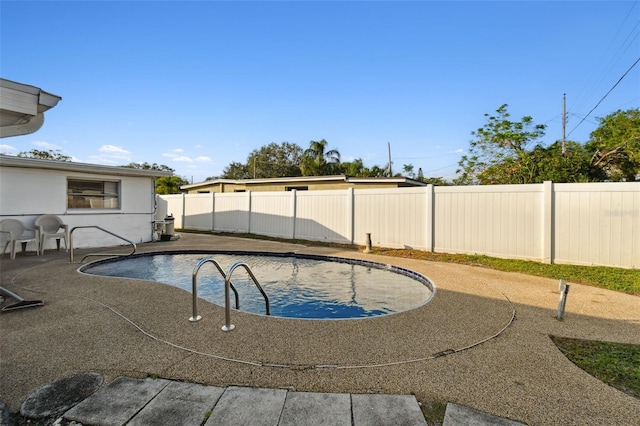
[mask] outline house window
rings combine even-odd
[[[72,209],[118,209],[120,206],[120,181],[114,181],[85,180],[73,179],[68,179],[67,192],[67,208]]]

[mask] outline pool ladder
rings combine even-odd
[[[234,271],[239,267],[243,267],[246,271],[262,295],[265,301],[266,315],[270,315],[270,306],[268,297],[264,291],[253,273],[247,264],[243,262],[237,262],[232,265],[226,274],[218,262],[212,257],[200,259],[194,268],[192,276],[192,315],[188,320],[194,322],[199,321],[202,317],[198,315],[197,290],[197,276],[200,269],[205,263],[213,263],[216,268],[225,280],[225,325],[221,327],[223,331],[230,331],[235,328],[230,319],[230,291],[234,291],[236,309],[239,309],[239,296],[237,291],[231,281],[231,277]]]

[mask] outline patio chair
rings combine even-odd
[[[8,246],[11,246],[10,257],[14,261],[16,253],[16,243],[21,242],[23,254],[25,252],[27,243],[33,241],[36,249],[36,255],[39,255],[39,241],[36,235],[36,231],[28,228],[20,221],[15,219],[5,219],[0,222],[0,239],[6,242],[0,255],[4,254]]]
[[[68,225],[63,223],[63,221],[56,215],[45,214],[37,217],[35,221],[35,226],[36,236],[38,239],[40,250],[40,254],[44,254],[45,242],[48,239],[55,238],[57,243],[57,249],[60,250],[60,239],[64,239],[65,246],[65,250],[68,251],[69,229]]]

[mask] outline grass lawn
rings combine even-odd
[[[553,341],[566,357],[579,367],[600,380],[628,394],[640,399],[640,345],[622,344],[606,342],[573,339],[551,336]]]

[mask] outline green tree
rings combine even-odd
[[[430,177],[428,178],[423,178],[422,180],[418,180],[424,183],[431,184],[435,186],[450,186],[453,184],[441,177]]]
[[[373,177],[375,172],[374,172],[369,168],[365,166],[361,158],[357,158],[350,162],[343,162],[340,166],[340,173],[344,174],[348,176],[357,177]]]
[[[20,157],[32,158],[50,160],[70,162],[72,161],[72,157],[60,153],[59,150],[50,150],[46,151],[42,150],[32,149],[31,151],[18,153],[17,156]]]
[[[155,184],[155,189],[157,194],[175,194],[180,193],[180,187],[189,183],[188,181],[178,176],[170,176],[166,177],[160,177],[156,179]]]
[[[591,165],[604,171],[607,180],[614,181],[635,181],[640,179],[640,109],[635,108],[625,111],[619,110],[605,117],[600,119],[599,127],[591,133],[590,138],[586,145],[587,149],[592,153]]]
[[[358,158],[350,162],[345,162],[341,163],[340,168],[343,174],[347,176],[357,177],[361,177],[365,172],[365,167],[362,159]]]
[[[414,168],[413,164],[404,164],[403,166],[403,170],[406,177],[413,179],[417,178],[416,177],[416,173],[414,172]]]
[[[245,163],[233,162],[224,169],[220,178],[233,179],[269,178],[282,177],[293,177],[302,175],[299,165],[303,150],[299,145],[286,142],[282,142],[281,144],[271,143],[251,152],[248,156]]]
[[[472,133],[475,139],[471,141],[468,153],[461,158],[458,171],[459,177],[455,182],[459,184],[496,184],[529,183],[535,181],[536,165],[528,147],[544,135],[545,125],[535,124],[530,116],[525,116],[518,122],[511,121],[508,111],[508,105],[504,104],[496,110],[497,115],[484,114],[488,121],[483,127]]]
[[[384,166],[375,165],[370,168],[370,175],[367,177],[387,177],[388,175],[388,169],[389,171],[388,165]]]
[[[180,193],[180,186],[188,184],[189,181],[179,176],[174,175],[172,176],[166,176],[160,177],[155,180],[155,190],[157,194],[175,194]],[[144,170],[164,171],[173,172],[175,170],[166,165],[154,163],[150,164],[147,162],[140,163],[132,162],[122,167]]]
[[[132,162],[128,164],[121,167],[125,167],[143,170],[149,170],[166,171],[175,172],[172,168],[163,164],[160,165],[156,163],[150,164],[146,162],[139,163]]]
[[[239,162],[233,162],[226,166],[223,170],[222,175],[219,177],[226,179],[249,179],[251,176],[249,172],[247,165]]]
[[[418,168],[417,174],[413,172],[414,168],[412,164],[403,165],[403,169],[407,172],[407,177],[408,177],[417,181],[429,184],[440,186],[447,186],[452,184],[446,181],[443,177],[433,177],[425,178],[423,173],[422,168]]]
[[[247,157],[247,166],[251,177],[256,178],[293,177],[302,175],[299,165],[303,150],[299,145],[283,141],[280,145],[273,143],[263,146],[259,150],[255,150]]]
[[[338,174],[341,172],[340,165],[340,154],[337,149],[327,150],[328,142],[323,139],[320,141],[311,141],[308,148],[303,152],[300,164],[302,175],[307,176],[317,176]]]
[[[592,166],[591,161],[591,154],[582,144],[572,141],[565,142],[565,153],[563,154],[562,142],[557,142],[545,148],[539,145],[532,150],[531,155],[537,166],[534,182],[539,183],[549,180],[558,183],[572,183],[581,182],[600,181],[605,178],[601,169]]]

